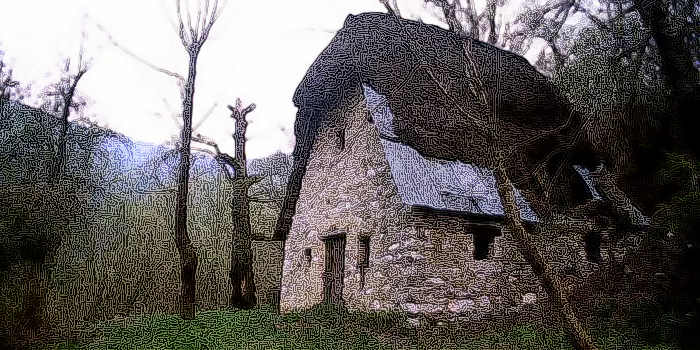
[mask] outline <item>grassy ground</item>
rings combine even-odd
[[[185,321],[174,315],[155,315],[135,317],[99,324],[94,332],[80,343],[64,343],[53,345],[48,349],[385,349],[389,348],[432,349],[571,349],[564,333],[557,329],[549,329],[529,324],[502,330],[476,334],[469,332],[457,325],[449,325],[414,328],[408,327],[403,316],[384,313],[351,313],[319,307],[305,312],[279,316],[270,309],[262,308],[246,311],[210,311],[200,312],[195,320]],[[677,349],[673,346],[662,344],[653,345],[643,344],[632,331],[596,330],[594,335],[602,349]]]

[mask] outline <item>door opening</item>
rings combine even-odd
[[[343,305],[343,300],[344,270],[345,236],[333,236],[324,240],[325,244],[325,267],[323,275],[323,302],[332,304]]]

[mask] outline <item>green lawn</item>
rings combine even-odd
[[[384,313],[349,313],[320,307],[309,311],[279,316],[269,309],[262,308],[245,311],[210,311],[200,312],[195,320],[185,321],[174,315],[153,315],[108,322],[98,325],[98,330],[86,340],[78,344],[63,343],[48,348],[53,349],[385,349],[389,348],[436,349],[572,349],[561,330],[546,329],[533,325],[522,325],[510,329],[477,334],[470,333],[456,325],[415,328],[408,327],[403,316]],[[594,332],[601,349],[676,349],[665,345],[648,346],[638,341],[634,333],[606,330]]]

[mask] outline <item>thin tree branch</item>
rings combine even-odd
[[[97,26],[107,37],[110,42],[116,47],[132,58],[152,69],[163,74],[167,75],[176,79],[184,85],[185,78],[181,75],[173,71],[168,70],[160,67],[144,59],[133,52],[118,42],[113,37],[103,26],[98,23]]]
[[[191,44],[191,40],[188,40],[184,25],[181,8],[181,0],[176,0],[176,10],[178,21],[178,34],[181,40],[183,47],[187,50],[188,50]]]
[[[268,198],[250,197],[249,196],[249,200],[252,202],[259,203],[277,203],[277,201],[276,199]]]
[[[487,123],[473,116],[463,109],[461,105],[456,101],[452,97],[448,92],[445,87],[442,86],[437,79],[431,69],[426,67],[425,69],[428,74],[433,81],[446,98],[450,100],[450,101],[460,112],[463,116],[469,119],[473,122],[480,127],[485,127]]]
[[[496,44],[498,39],[496,31],[496,25],[495,21],[496,15],[496,0],[488,0],[486,12],[485,10],[482,14],[483,16],[484,12],[487,16],[489,25],[489,32],[488,43],[492,45]],[[476,22],[479,23],[480,19],[477,19]]]
[[[199,37],[192,25],[191,11],[186,11],[187,17],[187,27],[190,33],[192,40],[192,44],[197,43]]]
[[[219,4],[218,0],[214,0],[214,3],[210,18],[204,27],[201,35],[200,42],[203,42],[202,43],[207,40],[211,29],[221,13],[219,9]]]
[[[218,102],[214,102],[210,108],[207,111],[200,119],[197,124],[194,125],[192,130],[195,131],[213,114],[214,109],[218,106]]]
[[[243,167],[240,161],[236,159],[228,154],[221,152],[221,151],[217,143],[199,134],[192,136],[192,141],[198,143],[207,145],[211,147],[215,150],[215,156],[234,168],[236,175],[234,176],[238,176],[243,173]]]
[[[426,2],[431,3],[442,10],[445,20],[450,30],[456,33],[463,35],[467,35],[467,33],[457,17],[457,14],[459,5],[459,1],[455,1],[452,5],[446,0],[426,0]]]
[[[398,7],[396,3],[396,0],[393,0],[391,4],[390,4],[389,0],[379,0],[380,3],[384,6],[388,13],[392,15],[397,17],[401,17]]]
[[[233,182],[235,179],[235,175],[231,174],[229,166],[231,164],[224,159],[226,155],[221,155],[223,154],[213,152],[209,149],[196,147],[192,147],[192,149],[200,152],[208,154],[214,158],[221,167],[226,177],[229,182]],[[193,143],[197,141],[193,139]]]

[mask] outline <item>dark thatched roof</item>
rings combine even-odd
[[[362,93],[362,84],[367,84],[386,97],[395,116],[393,125],[398,141],[413,148],[423,155],[446,160],[456,160],[486,168],[493,166],[495,152],[506,152],[516,145],[528,144],[515,152],[508,152],[507,168],[509,175],[536,209],[549,206],[531,201],[542,192],[531,173],[546,159],[546,174],[554,173],[563,158],[549,152],[570,142],[581,121],[552,83],[520,56],[481,42],[462,37],[435,26],[397,18],[381,12],[348,16],[343,27],[311,66],[294,94],[293,102],[299,109],[295,125],[296,145],[293,153],[295,162],[276,234],[283,239],[289,231],[303,177],[318,128],[326,120],[327,112]],[[557,203],[568,202],[576,194],[566,190],[553,191]],[[570,166],[557,179],[568,183],[577,176]],[[487,104],[481,103],[480,94],[473,92],[483,85]],[[498,126],[497,135],[490,131],[493,126]]]

